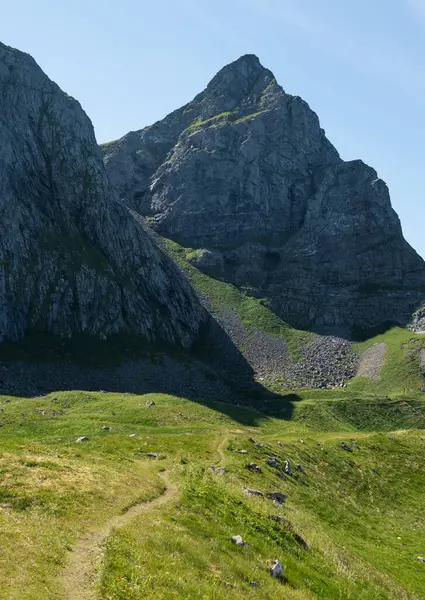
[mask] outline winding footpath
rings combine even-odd
[[[179,488],[171,482],[166,471],[158,473],[165,485],[164,494],[152,500],[133,505],[125,514],[115,515],[100,527],[91,531],[77,542],[69,554],[62,580],[63,600],[95,600],[100,597],[98,593],[102,568],[105,542],[113,530],[127,525],[136,517],[150,510],[162,507],[176,500],[179,495]],[[225,461],[225,454],[224,449],[230,436],[226,435],[220,438],[216,448],[219,458],[216,465],[223,465]]]
[[[178,496],[179,491],[177,487],[171,483],[166,472],[159,473],[166,486],[163,494],[155,499],[134,505],[126,513],[114,516],[100,527],[88,533],[85,537],[80,539],[69,554],[68,560],[63,577],[64,600],[95,600],[98,596],[98,589],[100,581],[101,569],[104,550],[104,543],[113,530],[127,525],[136,517],[150,510],[161,507],[175,500]]]

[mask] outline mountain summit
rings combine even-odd
[[[386,322],[407,323],[422,302],[425,282],[425,264],[404,239],[398,217],[392,208],[387,187],[374,170],[359,160],[344,162],[327,138],[316,115],[302,99],[285,93],[271,72],[263,67],[256,56],[246,55],[222,69],[194,100],[155,124],[102,147],[108,174],[123,201],[145,218],[146,222],[159,233],[197,251],[191,255],[197,266],[209,274],[242,287],[254,295],[267,297],[274,311],[291,323],[312,328],[374,327]]]

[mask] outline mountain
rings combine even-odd
[[[91,123],[78,102],[66,94],[46,76],[29,55],[0,44],[0,241],[0,341],[18,340],[31,331],[49,332],[67,338],[77,334],[90,334],[104,339],[112,334],[137,334],[150,341],[169,342],[189,346],[196,337],[205,314],[190,286],[171,260],[152,241],[140,222],[119,200],[109,183]]]
[[[159,234],[195,251],[191,253],[191,262],[208,275],[236,285],[255,297],[265,297],[273,311],[291,324],[307,328],[344,331],[374,328],[388,322],[406,325],[423,302],[425,294],[425,263],[404,239],[399,219],[391,205],[388,188],[373,169],[359,160],[343,161],[320,127],[318,117],[301,98],[285,93],[271,72],[262,66],[256,56],[246,55],[221,70],[195,99],[153,125],[102,146],[106,168],[111,182],[124,203],[139,214]]]

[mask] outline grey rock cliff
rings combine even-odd
[[[68,336],[77,333],[105,336],[116,333],[137,333],[152,341],[176,342],[188,346],[196,336],[205,314],[187,282],[171,261],[151,240],[139,222],[119,200],[109,183],[90,121],[77,101],[67,95],[45,75],[30,56],[0,43],[0,341],[18,339],[33,329]]]
[[[269,70],[265,69],[254,55],[246,55],[221,70],[202,93],[191,102],[159,122],[102,147],[106,167],[112,182],[124,202],[144,217],[157,232],[188,247],[203,249],[195,263],[198,267],[211,275],[249,289],[252,294],[269,298],[272,308],[286,320],[307,327],[373,327],[385,322],[407,323],[422,302],[425,283],[425,264],[404,239],[398,217],[392,208],[387,187],[373,169],[359,160],[345,162],[327,139],[316,115],[303,100],[285,93]]]

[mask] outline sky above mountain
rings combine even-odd
[[[425,165],[425,146],[422,141],[425,128],[425,0],[357,0],[353,3],[334,0],[170,0],[71,0],[56,2],[49,0],[0,0],[0,40],[31,54],[45,71],[67,92],[78,99],[93,121],[99,142],[109,141],[157,120],[193,98],[222,66],[247,53],[257,54],[264,65],[272,70],[285,91],[303,97],[318,114],[329,138],[346,160],[360,158],[372,165],[389,185],[394,207],[399,213],[407,240],[425,257],[425,197],[422,175]]]

